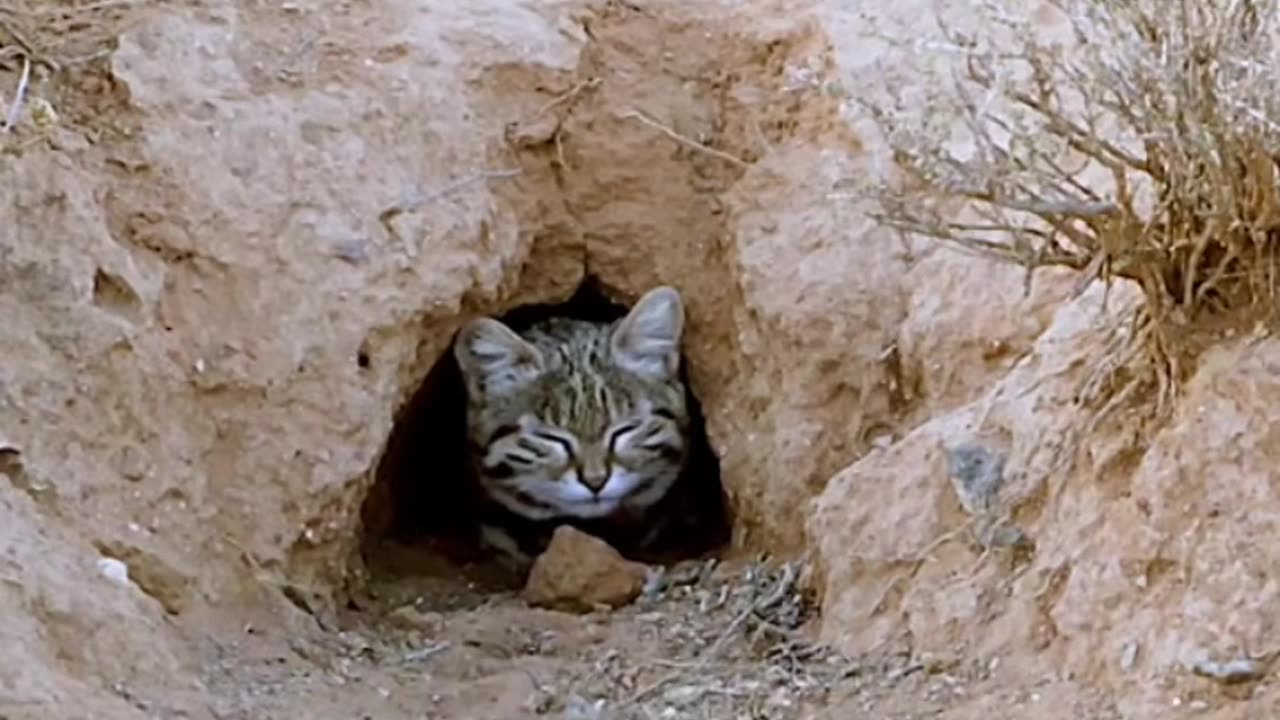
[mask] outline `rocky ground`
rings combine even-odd
[[[494,589],[483,580],[434,575],[419,563],[416,577],[379,578],[329,627],[285,628],[255,625],[251,617],[202,643],[202,677],[212,696],[211,711],[219,718],[349,717],[354,718],[554,718],[640,720],[651,718],[876,718],[979,717],[999,708],[998,717],[1122,717],[1102,700],[1076,687],[1064,692],[1050,681],[1015,690],[993,678],[999,661],[910,655],[888,649],[848,658],[813,638],[814,598],[800,589],[798,564],[773,561],[718,563],[714,560],[684,562],[650,578],[635,602],[613,611],[604,606],[583,614],[536,609],[518,591]]]

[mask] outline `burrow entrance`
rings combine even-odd
[[[468,473],[464,384],[452,352],[447,349],[430,370],[398,418],[375,473],[374,485],[361,510],[364,530],[361,547],[364,563],[376,577],[457,575],[492,589],[513,587],[521,581],[480,549],[477,509],[480,492]],[[719,462],[707,439],[702,409],[691,389],[687,396],[692,422],[692,443],[688,469],[679,481],[691,489],[695,531],[675,534],[651,556],[635,559],[665,563],[704,556],[726,546],[731,534],[730,510],[720,482]],[[544,318],[556,315],[606,323],[626,315],[627,308],[610,300],[595,281],[589,278],[566,303],[519,306],[498,318],[518,332]]]

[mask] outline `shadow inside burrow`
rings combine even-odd
[[[513,590],[524,581],[482,549],[479,542],[480,491],[468,469],[465,386],[450,345],[426,375],[418,389],[399,414],[375,473],[374,483],[362,509],[361,555],[374,578],[445,577],[460,579],[484,591]],[[732,522],[728,503],[721,484],[719,462],[707,438],[701,406],[691,390],[686,391],[691,421],[690,456],[686,471],[679,481],[687,491],[681,522],[647,553],[626,552],[634,560],[663,564],[707,556],[728,545]],[[562,316],[595,322],[610,322],[625,315],[627,308],[612,302],[590,278],[565,303],[520,306],[498,317],[518,333],[546,317]],[[592,524],[574,523],[587,532],[603,536]],[[688,388],[686,361],[680,367]]]

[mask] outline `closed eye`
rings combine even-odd
[[[632,422],[616,428],[610,432],[607,442],[608,449],[612,451],[617,440],[623,435],[634,431],[639,427],[639,423]]]
[[[566,439],[560,436],[535,431],[533,435],[538,438],[543,440],[561,445],[564,449],[567,456],[571,458],[575,456],[574,450],[572,444]]]
[[[676,420],[675,414],[670,410],[666,408],[654,408],[651,412],[654,416],[673,422]]]
[[[486,444],[490,445],[499,440],[519,432],[519,427],[514,424],[508,424],[497,427],[490,436]]]
[[[540,459],[545,459],[548,454],[546,450],[528,439],[522,437],[515,441],[516,447],[529,453]]]
[[[640,440],[641,444],[652,441],[664,433],[664,428],[660,426],[652,426],[644,435]]]

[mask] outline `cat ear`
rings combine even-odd
[[[614,361],[620,367],[639,376],[653,380],[669,380],[675,377],[679,367],[680,345],[684,322],[683,304],[680,295],[674,288],[662,286],[651,290],[641,297],[616,327],[611,338],[611,348]]]
[[[480,318],[470,322],[461,328],[453,344],[453,352],[469,388],[481,388],[490,393],[500,393],[531,382],[540,375],[544,367],[544,360],[538,349],[523,339],[503,323],[490,318]]]

